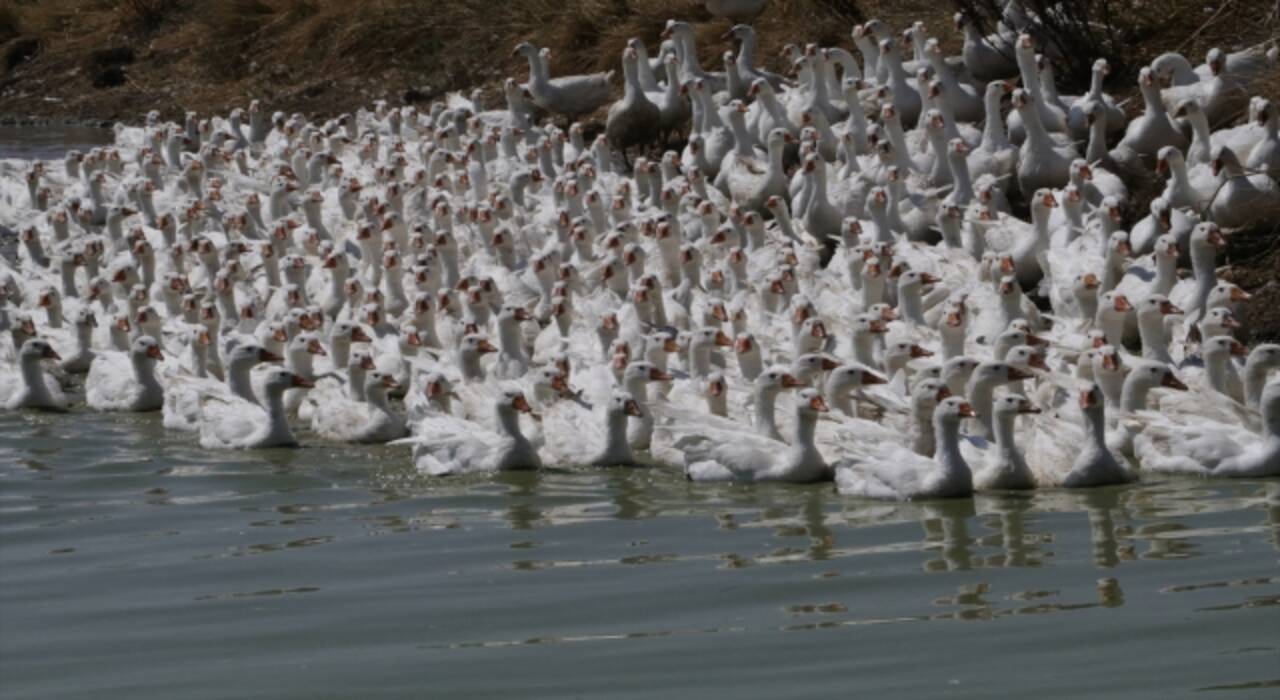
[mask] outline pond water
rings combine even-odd
[[[48,126],[0,126],[0,159],[12,158],[17,159],[60,159],[67,150],[76,149],[84,151],[97,146],[112,144],[113,132],[108,129],[80,126],[46,125]]]
[[[444,480],[418,477],[401,449],[319,446],[244,454],[212,454],[148,416],[9,414],[0,415],[0,691],[4,698],[451,697],[462,695],[529,697],[828,697],[851,689],[893,697],[1079,697],[1085,695],[1275,697],[1280,687],[1280,483],[1167,480],[1086,492],[1050,491],[943,503],[881,504],[842,499],[828,486],[707,487],[662,470],[553,472]]]

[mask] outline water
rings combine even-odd
[[[487,696],[672,696],[825,697],[849,691],[910,697],[1079,696],[1090,694],[1274,697],[1280,687],[1280,483],[1154,480],[1132,487],[1078,493],[1050,492],[949,503],[877,504],[843,499],[827,487],[707,487],[666,471],[581,471],[438,480],[416,476],[401,449],[317,446],[246,454],[210,454],[149,416],[72,415],[0,415],[0,695],[7,699]]]
[[[0,699],[113,698],[673,697],[824,697],[862,695],[894,697],[1276,697],[1280,689],[1280,482],[1218,482],[1155,478],[1135,486],[1076,493],[1055,491],[945,503],[877,504],[844,499],[826,487],[693,486],[669,471],[582,471],[434,480],[416,476],[403,449],[321,446],[242,454],[205,452],[190,436],[164,431],[155,416],[0,414]],[[0,129],[0,157],[60,157],[62,149],[99,144],[107,133]]]
[[[77,149],[85,152],[93,147],[112,144],[113,132],[107,129],[79,126],[48,125],[39,127],[23,126],[0,126],[0,159],[10,158],[19,159],[61,159],[66,150]]]

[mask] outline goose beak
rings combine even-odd
[[[312,340],[308,342],[307,351],[311,354],[321,356],[327,356],[328,353],[318,340]]]
[[[1168,301],[1166,301],[1161,303],[1160,308],[1162,314],[1167,315],[1179,315],[1185,313],[1180,308]]]
[[[1010,367],[1008,371],[1008,377],[1010,381],[1014,381],[1030,379],[1036,376],[1032,373],[1015,367]]]
[[[816,338],[823,338],[827,337],[827,335],[824,324],[820,323],[814,323],[812,328],[811,335]]]
[[[1042,370],[1049,371],[1050,369],[1041,355],[1032,355],[1028,362],[1029,367]]]
[[[391,376],[385,376],[382,381],[382,386],[389,390],[396,390],[399,386],[398,382]]]
[[[314,388],[314,382],[304,377],[303,377],[296,374],[292,375],[291,386],[295,388]]]
[[[1242,344],[1233,340],[1231,346],[1230,353],[1232,356],[1243,357],[1247,357],[1249,354],[1249,350]]]
[[[1116,371],[1119,367],[1117,356],[1113,354],[1108,354],[1103,356],[1102,361],[1103,368],[1109,371]]]
[[[976,418],[977,414],[971,405],[967,402],[960,404],[959,410],[959,414],[961,417]]]
[[[674,377],[667,372],[655,368],[650,370],[649,377],[649,381],[671,381]]]
[[[523,394],[517,394],[512,400],[511,405],[513,408],[522,413],[532,413],[532,409],[526,398]]]
[[[351,337],[352,341],[357,342],[372,342],[372,339],[360,327],[356,327],[352,332]]]
[[[47,359],[60,360],[62,359],[60,355],[50,346],[46,346],[42,352],[42,357]]]
[[[1038,414],[1042,412],[1040,408],[1035,406],[1028,401],[1022,401],[1019,406],[1018,413],[1021,414]]]
[[[1079,406],[1083,409],[1088,409],[1098,404],[1098,399],[1092,390],[1085,390],[1080,392],[1079,399]]]
[[[1231,291],[1230,296],[1230,300],[1234,302],[1240,302],[1247,301],[1252,298],[1253,295],[1238,287],[1234,287]]]
[[[260,349],[258,356],[258,360],[261,362],[278,362],[283,361],[281,357],[265,349]]]
[[[823,413],[829,412],[829,407],[822,396],[815,396],[810,399],[809,404],[810,409],[816,412]]]
[[[643,417],[644,415],[643,411],[638,403],[633,399],[627,399],[624,405],[624,408],[626,415],[637,417]]]
[[[1134,308],[1125,295],[1121,294],[1115,296],[1113,307],[1116,312],[1122,313],[1132,311]]]
[[[807,384],[801,381],[789,373],[782,376],[781,385],[784,388],[796,388],[807,387]]]
[[[148,348],[146,353],[148,357],[159,361],[165,359],[161,348],[157,345],[153,345]]]
[[[725,392],[726,388],[724,383],[720,381],[713,381],[708,386],[708,392],[713,397],[721,397]]]
[[[1185,391],[1188,387],[1171,372],[1166,372],[1161,383],[1163,387],[1165,387],[1181,391]]]
[[[438,381],[431,381],[426,384],[425,391],[428,398],[434,398],[442,395],[444,391],[442,383]]]
[[[928,357],[932,357],[934,353],[918,345],[913,344],[910,349],[910,357],[914,359]]]
[[[862,371],[862,385],[870,385],[887,384],[888,380],[880,375],[867,371]]]
[[[733,347],[733,340],[726,334],[722,331],[717,331],[715,337],[715,345],[718,347]]]
[[[477,349],[480,354],[497,353],[497,348],[490,343],[487,339],[481,339],[477,344]]]

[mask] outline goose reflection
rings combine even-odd
[[[921,503],[921,525],[925,533],[926,548],[939,551],[942,557],[927,560],[923,566],[926,571],[962,571],[972,568],[972,546],[975,540],[969,535],[967,521],[976,515],[975,504],[971,498]]]
[[[995,522],[988,525],[994,529],[998,527],[998,533],[983,539],[979,543],[985,546],[999,546],[1002,551],[986,558],[982,565],[992,567],[1016,567],[1039,566],[1041,562],[1039,556],[1032,556],[1039,551],[1034,545],[1028,545],[1026,527],[1026,515],[1035,505],[1034,499],[1021,495],[1002,496],[985,499],[981,502],[981,510],[994,517]]]

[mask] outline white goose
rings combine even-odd
[[[312,412],[311,431],[324,439],[337,442],[364,443],[384,443],[405,437],[408,433],[404,418],[396,413],[389,403],[387,394],[398,386],[395,378],[389,374],[377,371],[367,373],[364,384],[364,402],[347,399],[332,399],[322,407]]]
[[[1037,432],[1027,453],[1028,461],[1034,468],[1040,486],[1060,485],[1069,488],[1087,488],[1127,483],[1136,479],[1130,470],[1123,466],[1107,446],[1105,404],[1106,400],[1101,388],[1095,383],[1080,391],[1078,401],[1084,431],[1051,416],[1037,423]]]
[[[631,417],[640,418],[645,415],[641,405],[626,392],[614,391],[602,407],[603,420],[572,420],[581,416],[566,411],[548,410],[542,427],[548,441],[544,447],[548,463],[560,466],[625,467],[642,466],[642,462],[637,459],[627,440],[628,423]]]
[[[0,404],[8,410],[31,409],[56,412],[68,411],[68,401],[60,386],[42,368],[41,363],[43,359],[60,360],[60,356],[46,340],[32,337],[23,343],[18,353],[16,373],[0,376]]]
[[[200,398],[201,413],[199,427],[201,446],[210,449],[253,449],[297,446],[297,441],[289,426],[284,405],[284,393],[291,388],[308,388],[313,386],[312,382],[277,366],[269,370],[264,386],[265,393],[263,405],[236,397],[206,395]]]
[[[102,353],[97,356],[86,379],[86,403],[90,408],[101,411],[147,412],[160,410],[164,404],[164,389],[156,377],[156,363],[165,359],[159,342],[150,336],[142,335],[133,340],[130,351],[127,355],[118,353]]]
[[[684,431],[679,424],[671,426],[675,437],[675,448],[682,453],[687,477],[692,481],[728,481],[749,482],[778,481],[794,483],[806,483],[831,480],[831,471],[814,442],[818,415],[829,410],[820,393],[812,388],[799,391],[796,403],[795,435],[792,445],[782,450],[777,442],[748,429],[742,429],[733,433],[703,434],[702,430]]]
[[[938,403],[932,418],[936,444],[936,457],[925,457],[900,444],[885,442],[857,446],[865,451],[856,458],[840,462],[837,466],[836,485],[841,494],[866,498],[890,500],[913,500],[969,497],[973,492],[973,478],[971,470],[960,449],[959,427],[961,419],[976,416],[972,406],[960,397],[947,397]]]
[[[1018,416],[1025,414],[1038,414],[1042,411],[1022,396],[1006,395],[995,400],[993,414],[995,438],[994,443],[984,441],[979,438],[968,438],[960,444],[968,462],[977,466],[974,476],[974,486],[979,490],[1024,490],[1036,488],[1035,477],[1014,439],[1015,425]]]
[[[1235,424],[1207,420],[1153,430],[1149,428],[1135,438],[1135,450],[1144,470],[1244,478],[1280,477],[1280,381],[1271,381],[1263,390],[1261,399],[1262,427],[1261,435]]]
[[[531,413],[531,408],[522,391],[508,386],[493,399],[496,431],[475,423],[446,414],[432,414],[422,419],[414,430],[415,436],[391,444],[407,444],[413,446],[413,462],[419,471],[434,476],[441,476],[467,473],[527,470],[537,470],[543,466],[537,449],[521,432],[519,417],[520,413]]]

